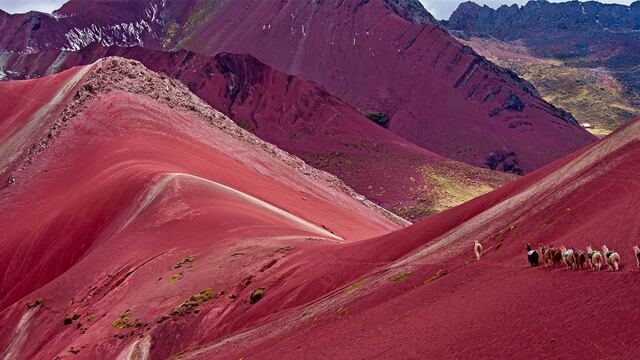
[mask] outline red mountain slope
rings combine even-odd
[[[637,308],[639,270],[631,246],[638,242],[637,182],[633,180],[640,171],[640,121],[636,121],[602,141],[523,178],[499,190],[410,227],[380,238],[341,246],[335,250],[346,257],[359,253],[365,245],[369,251],[360,258],[389,262],[331,293],[272,322],[230,338],[200,346],[183,354],[184,359],[222,358],[231,359],[242,357],[266,359],[307,357],[323,359],[381,358],[451,358],[466,359],[489,358],[594,358],[627,359],[639,356],[635,325],[640,318]],[[618,273],[538,268],[529,268],[524,245],[540,243],[579,247],[607,245],[621,253],[623,267]],[[476,262],[472,250],[473,239],[484,243],[485,253],[480,262]]]
[[[145,21],[150,27],[132,37],[126,33],[120,33],[123,44],[103,37],[114,26],[112,16],[122,10],[123,3],[97,2],[99,6],[88,6],[83,2],[71,1],[56,14],[67,16],[58,20],[62,24],[47,31],[71,34],[70,24],[87,12],[90,19],[100,18],[96,14],[107,13],[103,21],[96,19],[96,30],[86,24],[78,39],[64,36],[64,41],[48,41],[49,46],[76,49],[93,42],[105,45],[142,45],[153,48],[186,49],[212,55],[222,52],[250,53],[274,68],[318,83],[356,108],[388,119],[391,131],[420,146],[446,157],[475,165],[517,173],[529,172],[594,141],[594,137],[579,128],[572,117],[540,99],[534,89],[511,73],[496,67],[457,41],[443,30],[429,23],[427,13],[414,1],[370,0],[337,0],[314,2],[291,0],[281,2],[244,0],[238,1],[161,1],[157,0],[127,9],[126,21]],[[12,26],[0,44],[4,50],[42,51],[47,48],[47,37],[38,29],[25,32],[19,39],[28,38],[29,42],[15,44],[12,35]]]
[[[2,95],[22,93],[3,115],[3,126],[9,123],[16,134],[36,126],[52,129],[39,139],[31,134],[20,137],[26,144],[35,143],[31,151],[9,148],[1,158],[13,170],[13,181],[0,190],[0,319],[0,347],[3,358],[52,358],[82,349],[81,356],[113,358],[133,339],[156,326],[156,320],[201,291],[213,286],[217,300],[214,306],[210,289],[199,299],[212,308],[187,320],[204,320],[204,312],[232,318],[252,316],[245,299],[256,287],[268,286],[273,294],[286,274],[296,272],[292,268],[267,281],[262,279],[278,261],[305,246],[316,247],[323,242],[343,242],[372,237],[401,227],[387,218],[402,222],[356,195],[333,176],[306,166],[302,161],[251,135],[208,106],[175,81],[149,72],[138,63],[110,58],[92,66],[73,69],[50,78],[0,84]],[[30,98],[47,105],[61,87],[70,87],[57,106],[27,113],[21,102]],[[113,322],[128,309],[132,316],[127,327]],[[238,328],[232,321],[217,329],[225,334]],[[315,287],[311,295],[333,285],[337,278]],[[44,302],[28,309],[24,303],[41,297]],[[166,322],[167,337],[179,322]],[[193,254],[180,267],[175,264]],[[65,315],[73,324],[65,325]]]
[[[33,157],[16,161],[27,166],[16,172],[16,183],[2,189],[0,255],[0,344],[5,358],[169,358],[303,358],[448,357],[465,358],[514,357],[559,358],[571,347],[570,357],[630,358],[640,355],[635,345],[636,301],[640,293],[631,245],[637,242],[636,176],[640,169],[640,122],[635,122],[595,144],[489,194],[401,230],[375,212],[352,198],[333,177],[303,167],[299,161],[251,136],[203,104],[181,86],[129,62],[108,59],[90,68],[69,94],[61,114],[74,114]],[[618,273],[532,269],[526,264],[525,244],[542,242],[578,246],[607,244],[622,254],[623,268]],[[471,241],[480,240],[487,250],[481,262],[472,261]],[[3,92],[28,83],[9,83],[0,86]]]
[[[349,0],[312,3],[306,1],[258,2],[237,1],[228,3],[218,12],[191,22],[183,23],[180,16],[164,18],[179,25],[168,46],[212,54],[222,51],[249,53],[275,68],[316,82],[354,106],[368,112],[384,114],[390,119],[389,129],[416,144],[444,156],[475,165],[515,172],[528,172],[571,152],[592,141],[593,137],[579,128],[571,117],[538,98],[532,87],[511,73],[496,67],[462,45],[443,30],[433,25],[412,23],[390,11],[385,1],[363,1]],[[175,14],[174,3],[169,3],[169,14]]]
[[[221,54],[211,57],[184,51],[173,53],[155,51],[138,47],[129,48],[90,46],[78,52],[49,52],[25,55],[12,55],[4,62],[16,77],[36,77],[79,65],[88,64],[107,56],[119,56],[139,60],[152,70],[163,72],[184,82],[194,93],[256,135],[301,158],[313,166],[336,175],[357,191],[373,201],[411,220],[449,208],[494,189],[512,180],[512,176],[498,172],[493,172],[446,159],[411,143],[381,127],[347,104],[333,96],[316,84],[276,71],[249,55]]]

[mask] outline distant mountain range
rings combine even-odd
[[[509,6],[505,5],[495,9],[485,6],[481,6],[471,1],[462,3],[452,15],[446,24],[450,29],[484,33],[505,41],[534,38],[544,34],[560,32],[593,32],[624,33],[640,31],[640,1],[636,1],[629,6],[617,4],[606,4],[593,1],[585,2],[573,1],[553,3],[548,1],[533,0],[523,6],[513,5]]]
[[[547,99],[573,113],[582,121],[596,123],[609,129],[614,128],[638,115],[640,106],[640,28],[640,1],[636,1],[629,6],[576,1],[556,3],[545,1],[531,1],[523,6],[503,6],[495,9],[470,2],[463,3],[444,24],[454,34],[478,51],[523,76],[535,84]],[[523,48],[530,61],[523,65]],[[571,77],[576,81],[572,85]]]

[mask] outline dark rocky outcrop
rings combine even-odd
[[[525,105],[523,101],[515,94],[511,93],[505,100],[503,107],[505,110],[522,112],[524,109]]]
[[[515,152],[508,150],[498,150],[492,152],[488,155],[486,165],[491,169],[521,175],[523,172],[519,165]]]
[[[594,1],[585,2],[573,1],[554,3],[546,1],[529,1],[525,6],[512,5],[504,5],[496,9],[470,2],[462,3],[451,16],[447,23],[449,29],[482,34],[488,34],[502,40],[512,40],[534,36],[536,32],[546,33],[567,31],[576,32],[586,31],[591,32],[623,32],[640,30],[640,1],[635,2],[628,6],[617,4],[605,4]]]

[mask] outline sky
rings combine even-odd
[[[36,10],[46,12],[51,12],[59,8],[67,0],[0,0],[0,9],[12,13],[23,13],[32,10]],[[448,19],[450,15],[463,0],[420,0],[427,9],[438,19]],[[481,4],[485,4],[494,8],[504,4],[510,5],[516,3],[521,5],[525,4],[528,0],[476,0],[475,2]],[[600,0],[600,2],[625,4],[630,5],[634,0]],[[558,2],[564,0],[552,0],[552,2]]]

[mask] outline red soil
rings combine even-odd
[[[377,239],[341,246],[340,253],[358,253],[358,248],[367,246],[366,257],[389,262],[348,285],[280,319],[226,341],[214,342],[187,353],[184,358],[297,358],[336,359],[371,358],[531,358],[547,359],[594,358],[625,359],[638,357],[636,325],[640,318],[637,303],[640,292],[637,282],[640,276],[631,246],[638,242],[638,184],[634,179],[640,168],[640,121],[636,121],[602,141],[494,192],[408,228]],[[620,252],[624,266],[619,273],[529,268],[524,245],[540,243],[584,247],[606,244]],[[480,262],[475,261],[472,249],[473,239],[482,240],[486,253]],[[391,260],[409,248],[409,253],[398,260]]]
[[[0,345],[6,358],[54,358],[57,354],[69,356],[70,346],[83,350],[80,356],[112,358],[139,335],[156,326],[155,320],[205,288],[226,289],[226,295],[201,306],[202,313],[162,323],[165,336],[174,333],[175,328],[216,317],[222,324],[213,331],[226,335],[269,314],[263,310],[256,313],[245,301],[256,286],[265,286],[275,295],[285,277],[296,273],[296,267],[285,269],[276,262],[305,247],[318,247],[324,242],[341,242],[373,237],[400,227],[352,197],[335,178],[304,166],[302,162],[248,134],[220,114],[211,111],[213,119],[200,118],[203,103],[170,79],[149,73],[140,66],[123,61],[102,61],[95,69],[74,69],[49,79],[31,80],[43,86],[60,84],[80,70],[90,70],[80,85],[80,90],[65,97],[66,109],[79,109],[60,131],[15,174],[16,183],[2,189],[0,207],[0,309]],[[128,308],[143,326],[117,330],[111,323]],[[340,279],[336,278],[301,293],[299,302],[318,296]],[[158,101],[136,91],[118,90],[139,86],[155,96],[155,88],[168,100]],[[3,85],[2,92],[10,93],[30,83],[13,82]],[[52,110],[37,125],[48,126],[62,111]],[[197,259],[178,270],[172,266],[193,253]],[[180,340],[159,351],[174,353],[184,349]],[[43,305],[28,310],[24,303],[43,297]],[[63,325],[65,314],[82,316],[71,325]],[[114,81],[114,88],[100,88],[101,81]],[[182,280],[169,281],[176,273],[182,273]],[[255,278],[256,283],[248,287],[248,276]],[[171,102],[170,97],[182,98],[181,103]],[[295,306],[294,299],[281,307]]]
[[[41,14],[36,26],[34,14],[7,16],[0,20],[0,49],[37,53],[52,48],[82,48],[92,43],[107,45],[140,45],[156,49],[187,49],[210,55],[226,52],[251,54],[277,70],[316,82],[354,107],[370,113],[385,114],[390,120],[389,129],[412,143],[445,157],[474,165],[518,173],[527,173],[594,141],[595,137],[580,128],[573,118],[540,99],[531,85],[482,58],[441,29],[428,23],[415,23],[398,14],[396,1],[381,0],[367,1],[356,0],[315,2],[292,0],[282,2],[241,0],[237,1],[202,1],[198,0],[137,2],[94,2],[88,7],[84,1],[69,2],[58,14],[66,17],[57,20]],[[147,25],[133,34],[112,28],[115,24],[145,21]],[[504,109],[514,95],[522,102],[522,107]],[[82,35],[69,40],[66,34],[77,35],[74,28],[84,29]]]
[[[615,137],[483,198],[380,240],[367,243],[367,258],[390,259],[431,239],[432,244],[420,253],[411,255],[406,262],[388,264],[368,277],[368,282],[360,287],[362,294],[354,299],[344,293],[336,293],[262,331],[274,331],[286,324],[298,323],[293,329],[261,341],[261,330],[241,337],[237,343],[257,343],[252,347],[241,346],[237,352],[223,346],[220,352],[232,351],[230,357],[247,355],[259,358],[273,358],[294,353],[321,358],[343,358],[389,356],[420,358],[426,355],[437,357],[520,357],[530,355],[543,358],[556,358],[566,346],[577,348],[576,356],[623,358],[635,354],[633,326],[638,319],[633,299],[640,295],[634,286],[635,265],[630,248],[637,235],[637,224],[630,220],[636,213],[628,207],[635,199],[612,199],[610,194],[620,193],[620,188],[628,189],[633,184],[626,181],[636,169],[638,128],[636,124]],[[551,242],[575,245],[583,248],[588,244],[601,244],[604,239],[622,252],[626,267],[620,274],[590,274],[527,268],[523,248],[526,243]],[[463,260],[472,258],[470,242],[475,238],[482,239],[489,251],[482,263],[462,268]],[[453,272],[440,280],[426,283],[440,268]],[[603,283],[619,290],[616,297],[603,295]],[[558,312],[565,313],[576,321],[558,324]],[[395,275],[412,272],[407,281],[399,284],[393,280]],[[618,321],[618,325],[601,320],[603,312]],[[619,214],[620,221],[611,222],[611,214]],[[446,241],[447,247],[431,253],[432,248],[442,246]],[[551,345],[541,349],[534,345],[547,342]],[[491,248],[501,242],[500,250]],[[625,159],[612,164],[612,159]],[[590,347],[579,346],[586,341]],[[441,236],[448,232],[454,236]]]
[[[173,37],[169,47],[186,48],[200,53],[215,54],[220,52],[249,53],[276,69],[316,82],[357,108],[389,116],[391,131],[418,145],[443,156],[474,165],[514,171],[503,165],[514,159],[500,160],[501,154],[513,152],[519,168],[524,173],[532,171],[593,141],[595,137],[577,126],[576,121],[536,96],[532,86],[508,72],[493,65],[460,43],[445,31],[431,24],[416,24],[394,14],[384,1],[309,2],[292,0],[284,2],[260,2],[249,5],[244,1],[228,2],[218,11],[189,27],[185,26]],[[500,110],[510,95],[515,94],[524,104],[522,111]],[[186,6],[168,4],[169,10],[182,25]]]
[[[17,182],[1,191],[0,284],[0,347],[8,358],[53,358],[57,355],[78,358],[247,358],[498,358],[633,358],[638,356],[636,326],[640,316],[636,305],[640,290],[631,245],[637,242],[638,184],[634,179],[640,170],[640,122],[632,123],[603,140],[489,194],[401,230],[381,216],[327,182],[323,175],[305,176],[285,157],[213,112],[209,119],[202,103],[170,80],[147,73],[137,65],[111,60],[88,72],[76,98],[89,96],[79,112],[16,176]],[[527,265],[525,245],[543,242],[583,247],[605,243],[622,254],[623,268],[619,273],[533,269]],[[472,240],[480,240],[487,251],[480,262],[473,261]],[[171,310],[193,297],[197,312],[185,313],[186,304],[170,315]],[[268,206],[212,182],[224,184],[275,206]],[[211,287],[218,296],[205,300],[197,293]],[[98,86],[95,78],[112,80],[110,90]],[[264,287],[264,297],[257,302],[251,294]],[[176,268],[178,261],[195,254],[196,258]],[[29,308],[26,304],[43,297],[43,304]],[[62,320],[75,314],[79,317],[66,326]],[[322,225],[344,240],[335,239]]]
[[[173,53],[156,51],[139,47],[130,48],[90,46],[80,51],[70,53],[52,52],[11,56],[6,62],[8,68],[26,77],[35,77],[80,65],[89,64],[103,57],[116,56],[138,60],[152,70],[164,73],[181,81],[198,96],[248,130],[265,140],[301,158],[314,167],[332,173],[369,199],[390,210],[419,209],[411,211],[412,221],[434,211],[439,188],[423,175],[424,166],[448,178],[455,167],[455,176],[464,178],[478,187],[495,188],[512,181],[514,177],[498,172],[494,173],[449,160],[413,144],[376,124],[354,108],[332,95],[316,84],[274,70],[251,56],[224,53],[211,57],[186,51]]]
[[[76,68],[58,75],[39,80],[32,80],[16,82],[0,82],[0,91],[2,95],[2,115],[0,119],[0,177],[3,186],[9,173],[15,169],[9,165],[19,157],[24,157],[29,150],[28,146],[37,142],[38,138],[47,132],[51,122],[50,113],[60,112],[60,107],[64,105],[64,99],[68,92],[72,91],[78,79],[83,73],[81,68]]]

